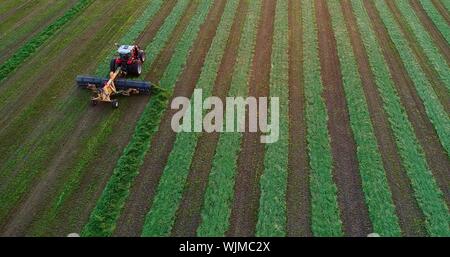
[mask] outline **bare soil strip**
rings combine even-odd
[[[405,236],[422,236],[426,235],[423,225],[424,217],[414,197],[409,178],[407,176],[396,148],[395,139],[390,128],[388,119],[383,107],[382,99],[378,93],[375,81],[361,37],[357,29],[356,19],[352,12],[351,4],[349,0],[343,0],[341,6],[346,22],[348,32],[349,32],[354,53],[357,61],[365,95],[367,102],[379,149],[381,153],[386,174],[396,208],[396,212],[400,220],[401,228]]]
[[[259,204],[259,179],[263,171],[265,145],[260,143],[261,132],[256,133],[244,132],[241,147],[241,151],[238,157],[234,199],[230,219],[230,227],[227,236],[254,236],[256,227]],[[275,1],[265,0],[262,7],[262,14],[256,37],[255,53],[253,61],[253,66],[249,83],[249,96],[260,97],[267,97],[269,94],[269,88],[271,64],[271,58],[273,27],[275,12]],[[246,122],[246,131],[248,131],[248,122]]]
[[[447,186],[450,184],[450,174],[448,171],[450,167],[450,161],[438,138],[433,126],[427,116],[423,104],[414,87],[413,81],[407,74],[407,72],[393,43],[389,37],[388,33],[374,5],[369,1],[364,1],[365,7],[371,20],[376,34],[382,48],[383,53],[390,70],[393,81],[394,80],[401,102],[405,107],[408,117],[412,124],[418,140],[424,151],[427,162],[441,190],[448,205],[450,205],[450,187]]]
[[[87,113],[77,124],[73,131],[65,138],[60,143],[61,147],[50,161],[49,159],[45,174],[35,184],[31,186],[29,191],[22,201],[17,207],[9,223],[4,227],[5,234],[18,235],[24,234],[30,223],[36,220],[37,215],[44,207],[53,201],[48,201],[53,195],[58,185],[62,184],[67,174],[63,172],[71,165],[72,165],[78,149],[83,149],[83,141],[79,138],[83,138],[87,131],[94,129],[96,124],[100,122],[102,116],[89,109]],[[95,28],[103,28],[109,19],[105,19],[105,24],[102,25],[96,24]],[[107,111],[111,111],[110,106],[101,106],[104,108],[109,107]],[[97,35],[93,31],[90,35]],[[136,11],[130,14],[135,15]]]
[[[447,10],[442,4],[440,1],[441,0],[431,0],[434,5],[439,12],[444,18],[447,22],[450,27],[450,14]]]
[[[416,41],[415,37],[412,32],[409,28],[406,22],[403,18],[395,3],[391,1],[385,1],[392,13],[396,21],[399,25],[401,30],[418,60],[421,67],[424,71],[431,83],[441,103],[444,107],[447,113],[450,113],[450,94],[448,90],[444,84],[440,81],[438,73],[436,71],[430,63],[420,46]],[[446,58],[446,59],[449,64],[450,59]],[[430,31],[430,28],[427,27],[427,30]],[[434,42],[430,42],[431,44]]]
[[[303,57],[302,37],[301,8],[300,1],[294,0],[290,0],[289,5],[289,102],[289,148],[288,171],[288,180],[286,196],[287,218],[287,236],[312,236],[310,216],[310,204],[311,206],[309,187],[309,160],[307,151],[305,109],[305,96],[304,92],[302,63]]]
[[[433,39],[437,47],[438,47],[445,58],[448,64],[450,65],[450,48],[447,42],[441,33],[427,14],[418,0],[412,0],[410,3],[415,12],[416,15],[420,20],[423,25],[426,29],[427,31]]]
[[[364,198],[356,153],[356,146],[350,126],[349,116],[344,93],[343,84],[340,72],[340,64],[337,53],[336,44],[331,23],[331,18],[324,0],[316,0],[316,15],[318,27],[319,49],[319,53],[322,71],[322,80],[325,88],[324,92],[329,118],[328,127],[331,139],[331,144],[333,160],[333,177],[338,189],[338,201],[340,209],[344,232],[348,236],[365,236],[371,232],[371,225],[366,204]]]
[[[172,234],[174,236],[195,236],[198,227],[201,221],[201,211],[204,195],[208,181],[208,177],[212,166],[212,162],[220,133],[203,133],[199,138],[191,166],[187,182],[182,201],[178,210]],[[242,28],[244,23],[247,11],[248,5],[247,1],[240,1],[227,44],[217,75],[212,95],[221,98],[224,103],[231,84],[235,61],[239,45]]]
[[[149,152],[147,154],[140,172],[131,190],[129,199],[119,220],[115,234],[122,236],[140,236],[146,215],[151,206],[151,202],[155,194],[156,189],[168,158],[172,149],[176,136],[171,127],[171,119],[176,110],[172,110],[168,108],[164,115],[159,128],[153,139]],[[181,96],[190,97],[194,89],[202,68],[204,60],[214,37],[216,29],[225,6],[226,1],[216,1],[209,12],[204,25],[200,28],[199,36],[193,46],[187,62],[188,63],[175,86],[173,97]]]

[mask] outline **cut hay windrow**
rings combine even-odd
[[[48,222],[55,218],[58,213],[60,207],[68,198],[78,186],[88,164],[101,143],[106,141],[107,137],[112,133],[112,124],[118,119],[109,119],[102,123],[98,129],[99,133],[92,137],[86,142],[86,146],[77,158],[76,164],[71,171],[66,183],[64,185],[59,191],[52,202],[51,206],[39,220],[38,224],[34,227],[34,233],[39,234],[39,231],[44,230]],[[134,42],[145,29],[154,16],[161,7],[164,1],[162,0],[153,0],[146,8],[140,17],[136,21],[126,34],[122,36],[120,42]],[[97,68],[96,73],[97,76],[103,76],[109,69],[109,64],[114,52],[111,52]]]
[[[303,62],[306,105],[306,117],[308,152],[310,161],[309,163],[311,170],[310,178],[311,206],[312,231],[315,236],[343,236],[342,225],[337,199],[337,189],[333,180],[332,169],[332,157],[329,133],[328,132],[328,116],[325,102],[322,96],[324,89],[321,80],[321,69],[318,52],[318,32],[315,15],[315,7],[312,0],[302,0],[302,20],[304,37],[303,42],[304,62]]]
[[[238,154],[240,150],[242,134],[237,132],[229,133],[221,133],[219,139],[213,160],[205,195],[202,213],[202,220],[197,232],[197,236],[224,236],[229,226],[229,219],[231,212],[231,205],[234,192],[234,186]],[[244,24],[236,58],[230,89],[228,95],[233,97],[240,96],[245,97],[248,93],[248,85],[256,40],[256,35],[258,22],[261,10],[261,5],[260,1],[250,1],[248,9],[249,10]]]
[[[395,20],[385,2],[377,0],[374,3],[387,30],[394,44],[417,91],[424,105],[427,114],[437,133],[442,145],[446,151],[448,156],[450,156],[450,129],[450,119],[448,115],[445,111],[423,70],[422,70],[409,45]]]
[[[422,149],[415,135],[412,125],[408,119],[406,110],[402,105],[389,71],[388,65],[384,59],[382,51],[374,31],[372,27],[370,26],[371,22],[362,2],[358,1],[351,1],[352,5],[362,39],[367,52],[371,69],[374,75],[376,84],[379,92],[383,100],[383,106],[388,116],[391,128],[396,139],[396,144],[404,166],[410,179],[417,200],[419,205],[426,217],[426,226],[430,235],[449,235],[448,220],[448,210],[442,198],[442,194],[437,185],[428,166]]]
[[[288,78],[289,74],[288,39],[288,2],[287,0],[278,0],[276,5],[272,51],[270,81],[270,97],[278,97],[280,105],[279,108],[279,141],[266,145],[266,151],[264,159],[264,170],[260,179],[261,191],[257,226],[256,227],[256,236],[286,236],[286,200],[287,178],[289,143],[289,113],[289,91]]]
[[[168,236],[172,229],[176,212],[179,207],[189,170],[197,144],[200,133],[192,133],[180,132],[177,137],[162,175],[151,209],[147,215],[145,227],[146,227],[145,236]],[[226,5],[224,11],[221,21],[217,28],[216,33],[203,65],[199,79],[196,86],[197,89],[202,89],[203,97],[207,97],[211,96],[214,83],[225,49],[239,1],[240,0],[229,0]]]
[[[399,10],[407,24],[407,25],[413,33],[415,37],[416,41],[420,46],[427,57],[429,62],[434,69],[437,73],[439,79],[443,84],[450,92],[450,68],[447,63],[445,59],[441,54],[438,48],[429,34],[411,7],[408,1],[400,0],[402,1],[396,1],[394,2],[397,6]],[[447,32],[450,32],[450,27],[447,26],[448,30]]]
[[[329,1],[328,5],[332,20],[333,28],[336,40],[344,89],[348,107],[350,119],[350,123],[354,138],[357,145],[357,155],[365,199],[373,227],[373,231],[383,236],[400,236],[401,232],[392,197],[389,187],[370,116],[358,69],[356,58],[352,50],[352,46],[343,15],[340,4],[336,1]]]
[[[135,131],[128,145],[119,159],[113,173],[88,221],[83,230],[82,236],[107,236],[112,234],[115,228],[116,222],[122,210],[134,179],[137,175],[143,163],[145,155],[149,149],[151,140],[157,129],[163,114],[166,108],[175,83],[179,75],[185,66],[189,51],[208,12],[214,1],[202,1],[199,5],[195,14],[183,34],[175,49],[174,54],[160,82],[163,86],[164,90],[154,94],[137,123]],[[180,3],[185,2],[189,1],[181,1]]]
[[[433,3],[429,0],[419,0],[421,5],[435,25],[445,39],[448,44],[450,45],[450,26],[436,8]]]
[[[79,0],[76,5],[69,9],[66,13],[51,24],[38,34],[32,38],[24,45],[19,49],[10,58],[0,65],[0,82],[4,79],[30,56],[41,46],[50,38],[58,32],[64,25],[70,21],[79,13],[88,7],[94,0]]]

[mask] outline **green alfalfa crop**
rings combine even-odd
[[[339,57],[344,89],[346,97],[349,113],[351,126],[357,147],[357,155],[363,190],[374,232],[384,236],[400,236],[401,233],[395,208],[385,173],[384,167],[372,124],[361,80],[358,73],[358,65],[352,49],[350,38],[346,29],[346,25],[340,4],[335,1],[330,1],[328,4],[337,45],[337,49]]]
[[[315,15],[315,7],[313,1],[307,0],[302,0],[302,17],[304,36],[303,42],[304,62],[303,64],[306,106],[307,137],[309,160],[311,170],[310,179],[312,232],[316,236],[343,236],[342,225],[337,199],[337,189],[332,176],[332,160],[330,140],[328,129],[328,116],[325,102],[322,96],[324,88],[321,81],[321,68],[318,53],[317,25]]]
[[[266,151],[264,159],[264,171],[260,179],[261,191],[258,219],[256,230],[256,236],[285,236],[286,232],[286,198],[289,142],[289,117],[288,113],[289,109],[289,91],[288,78],[289,74],[288,37],[288,0],[277,0],[274,25],[274,32],[272,42],[272,50],[270,82],[270,96],[279,98],[280,105],[279,110],[279,141],[266,145]]]
[[[0,66],[0,82],[4,79],[30,56],[51,37],[59,31],[64,25],[70,21],[79,13],[83,10],[87,8],[94,0],[79,0],[76,4],[60,17],[38,34],[32,38],[24,45],[13,55]]]
[[[162,175],[155,199],[148,217],[148,223],[152,224],[145,235],[161,236],[166,235],[170,232],[174,222],[175,214],[181,200],[182,194],[184,188],[200,133],[178,133],[177,137]],[[226,46],[238,4],[239,0],[231,0],[226,3],[223,15],[216,31],[216,34],[209,49],[196,87],[203,90],[203,97],[211,96],[213,87]]]
[[[358,1],[352,1],[353,11],[356,17],[357,23],[364,45],[367,50],[370,65],[373,73],[378,90],[383,100],[383,107],[387,114],[403,164],[410,179],[417,200],[426,218],[426,225],[428,232],[432,235],[449,235],[448,220],[448,210],[442,199],[442,194],[437,186],[426,161],[423,150],[418,141],[411,123],[408,119],[406,110],[402,105],[389,71],[386,61],[383,58],[383,54],[374,31],[371,26],[371,22],[362,2]]]
[[[201,223],[197,231],[197,236],[223,236],[228,229],[231,210],[231,203],[234,192],[234,186],[238,154],[240,150],[242,134],[234,131],[233,133],[221,133],[218,142],[215,154],[213,158],[212,165],[205,194],[203,207],[201,215],[202,219]],[[249,79],[256,41],[257,26],[260,19],[261,7],[260,1],[249,1],[248,12],[242,31],[231,83],[228,95],[233,97],[240,96],[245,97],[248,93],[248,85]]]

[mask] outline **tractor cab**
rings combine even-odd
[[[127,45],[123,45],[118,48],[118,52],[120,59],[122,59],[124,61],[128,61],[130,59],[132,50],[133,50],[134,46]]]

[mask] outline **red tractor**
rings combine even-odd
[[[142,66],[145,61],[146,56],[144,51],[137,45],[121,45],[118,49],[119,56],[116,58],[111,60],[110,67],[110,72],[114,72],[120,67],[125,76],[131,75],[132,76],[140,76],[142,72]]]

